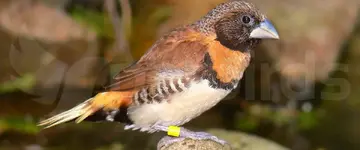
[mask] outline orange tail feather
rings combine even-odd
[[[69,110],[42,121],[37,125],[40,126],[45,126],[45,128],[49,128],[57,125],[63,123],[76,119],[75,122],[78,123],[82,122],[84,120],[99,110],[102,109],[106,111],[109,110],[116,110],[120,108],[122,106],[128,106],[131,102],[131,97],[132,92],[103,92],[105,93],[100,93],[93,97]]]

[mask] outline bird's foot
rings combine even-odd
[[[180,132],[178,136],[166,136],[160,140],[157,146],[158,150],[159,149],[162,147],[166,147],[174,143],[182,141],[186,139],[201,140],[211,140],[223,145],[227,144],[225,143],[227,142],[223,140],[218,138],[215,136],[205,132],[194,132],[189,130],[182,127],[178,128],[180,129],[179,132]],[[169,131],[167,131],[169,135],[171,135]]]

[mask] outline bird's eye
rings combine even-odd
[[[247,25],[251,25],[253,22],[253,18],[249,17],[251,16],[245,15],[243,16],[242,17],[242,22]]]

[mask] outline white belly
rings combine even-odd
[[[175,94],[169,98],[168,102],[155,103],[151,104],[144,104],[140,106],[132,106],[129,108],[128,115],[134,122],[133,128],[141,128],[144,130],[149,127],[156,124],[157,125],[169,126],[170,125],[181,125],[185,123],[198,116],[205,111],[211,108],[215,105],[228,94],[229,94],[230,90],[216,89],[209,87],[209,80],[203,80],[199,82],[195,82],[191,83],[188,89],[180,93]]]

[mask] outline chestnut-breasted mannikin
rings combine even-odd
[[[238,83],[250,61],[250,51],[263,39],[279,39],[278,33],[268,19],[251,4],[243,1],[231,1],[219,5],[202,18],[195,22],[175,29],[163,36],[134,64],[119,72],[114,78],[113,83],[102,92],[69,110],[43,121],[39,125],[49,127],[73,120],[78,123],[84,120],[97,121],[114,121],[126,124],[125,129],[130,129],[150,132],[163,131],[168,132],[169,127],[180,126],[211,108],[237,87]],[[193,132],[180,127],[179,136],[183,138],[206,139],[221,141],[215,137],[203,132]],[[173,141],[169,140],[162,144],[168,144]]]

